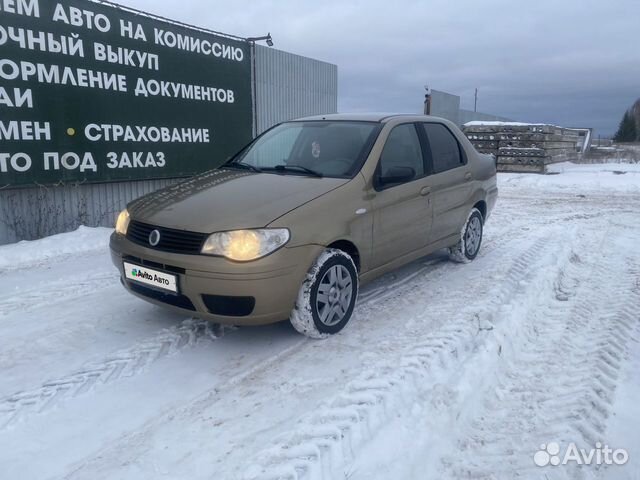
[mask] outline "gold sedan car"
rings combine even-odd
[[[137,199],[120,214],[110,244],[112,258],[128,291],[146,300],[223,324],[249,325],[266,324],[288,319],[299,332],[314,337],[337,333],[348,323],[353,313],[359,286],[389,271],[439,249],[448,248],[453,261],[471,261],[477,256],[482,240],[483,227],[497,199],[496,170],[493,157],[479,154],[455,125],[447,120],[429,116],[336,114],[306,118],[277,125],[261,135],[221,167]]]

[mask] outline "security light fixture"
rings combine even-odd
[[[270,47],[274,46],[273,45],[273,41],[271,36],[269,32],[266,36],[252,37],[247,37],[246,40],[251,43],[254,43],[258,41],[266,41],[266,44]]]

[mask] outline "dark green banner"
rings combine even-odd
[[[106,4],[85,0],[0,0],[0,186],[129,180],[184,176],[204,171],[217,166],[252,138],[251,64],[249,44],[245,41],[186,27]]]

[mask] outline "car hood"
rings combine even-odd
[[[146,195],[131,203],[128,207],[132,219],[149,224],[204,233],[237,229],[263,227],[290,211],[346,183],[349,179],[324,178],[310,177],[291,174],[256,173],[248,171],[222,168],[205,173]]]

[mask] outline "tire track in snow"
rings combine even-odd
[[[74,281],[69,279],[52,283],[34,289],[24,290],[14,292],[9,296],[0,297],[0,316],[5,316],[15,312],[26,312],[41,308],[47,308],[52,305],[67,301],[76,297],[82,297],[100,290],[105,289],[105,283],[107,287],[113,287],[118,285],[118,274],[114,271],[112,272],[93,275],[88,279],[80,281]]]
[[[424,383],[424,378],[432,366],[449,364],[452,356],[454,363],[463,351],[471,349],[476,337],[482,329],[482,320],[473,306],[464,309],[441,329],[422,338],[411,338],[412,346],[394,359],[383,361],[365,371],[356,379],[347,384],[343,393],[330,400],[327,405],[308,417],[301,420],[295,429],[281,436],[273,446],[258,454],[253,463],[243,474],[243,478],[252,480],[299,479],[305,478],[322,479],[338,478],[344,474],[340,470],[354,455],[363,442],[371,438],[380,427],[394,415],[392,406],[413,385]],[[548,237],[541,237],[534,241],[528,249],[514,260],[503,281],[498,285],[487,303],[481,305],[483,310],[491,312],[514,296],[534,265],[542,264],[559,240]]]
[[[292,345],[286,350],[264,360],[257,369],[251,368],[238,373],[228,380],[181,404],[178,411],[172,410],[170,421],[188,425],[196,414],[212,407],[215,402],[230,397],[242,395],[242,389],[246,388],[246,379],[260,377],[287,359],[291,361],[308,347],[318,346],[316,342],[301,337],[299,342]],[[134,462],[145,455],[145,446],[156,430],[161,428],[168,420],[167,414],[162,413],[141,428],[123,436],[108,447],[84,459],[68,478],[82,478],[86,473],[101,469],[101,465],[129,461]],[[405,272],[399,276],[400,287],[395,290],[396,295],[386,295],[383,303],[374,303],[367,300],[357,305],[359,316],[365,315],[370,311],[383,316],[386,310],[395,310],[407,307],[407,295],[424,289],[433,276],[439,274],[439,269],[428,268],[431,264],[428,260],[426,268],[421,268],[423,274],[419,279],[414,275],[411,282],[404,282]],[[532,240],[501,254],[500,261],[488,264],[494,273],[499,273],[500,280],[509,273],[509,260],[521,262],[520,255],[530,249]],[[487,278],[487,270],[475,271],[475,275],[466,274],[465,278],[474,283]],[[358,321],[352,327],[352,334],[357,337],[358,331],[367,330],[371,327],[366,322]],[[460,275],[466,270],[464,265],[453,265],[443,260],[438,266],[444,267],[448,265]],[[540,238],[536,245],[536,252],[547,246],[548,238]],[[449,304],[453,296],[441,298],[441,303]],[[394,327],[389,334],[396,336],[400,331]],[[405,332],[403,344],[407,344],[407,337],[413,334]],[[387,286],[383,285],[381,291],[388,291]],[[379,298],[375,294],[370,298]],[[432,338],[440,338],[438,334]]]
[[[220,327],[205,320],[190,319],[184,321],[178,326],[162,330],[157,334],[130,347],[119,351],[98,362],[91,363],[65,377],[49,381],[34,389],[15,393],[0,400],[0,430],[9,426],[19,419],[35,413],[41,413],[63,402],[90,391],[99,385],[109,384],[123,377],[130,377],[141,373],[150,365],[160,359],[195,345],[200,338],[216,338],[214,331]],[[34,299],[43,304],[43,298],[51,297],[56,298],[64,297],[66,292],[77,293],[79,284],[66,285],[61,288],[59,284],[49,287],[42,296],[35,291],[28,291],[26,300],[21,297],[7,301],[6,305],[0,302],[0,306],[12,305],[16,311]],[[357,308],[364,308],[370,300],[378,297],[378,292],[382,293],[393,286],[403,286],[420,274],[430,274],[429,268],[437,262],[426,262],[423,266],[406,278],[402,276],[390,283],[383,285],[368,292],[369,296],[358,302]],[[306,339],[301,337],[298,346],[302,346]],[[100,277],[94,283],[100,283],[105,280]],[[440,269],[447,264],[443,262],[439,265]],[[114,277],[110,275],[104,278]]]
[[[35,389],[14,394],[0,400],[0,429],[6,428],[17,420],[30,414],[43,412],[64,401],[88,392],[97,386],[111,383],[120,378],[133,376],[143,371],[152,363],[164,357],[172,355],[185,348],[195,345],[200,338],[216,339],[215,326],[208,321],[190,319],[184,321],[178,326],[162,330],[152,338],[139,342],[129,348],[118,351],[101,361],[89,364],[77,371],[65,377],[47,382]]]
[[[519,347],[514,350],[500,376],[500,383],[487,393],[484,408],[471,423],[470,433],[458,441],[459,455],[445,458],[446,477],[479,479],[528,474],[534,477],[546,473],[568,478],[581,475],[577,466],[572,465],[546,472],[533,464],[533,455],[542,443],[556,442],[565,446],[571,442],[588,449],[593,448],[597,441],[605,442],[607,420],[610,416],[621,365],[626,355],[628,342],[638,333],[638,311],[640,307],[639,272],[632,259],[620,257],[621,262],[611,262],[611,258],[603,256],[587,275],[581,276],[588,280],[565,308],[557,305],[548,306],[541,315],[532,312],[528,329]],[[602,264],[604,257],[612,265],[632,265],[625,273]],[[564,300],[560,293],[558,300]]]
[[[33,390],[22,391],[0,399],[0,430],[29,415],[43,412],[63,402],[91,391],[97,386],[111,383],[123,377],[130,377],[141,373],[150,365],[160,359],[195,345],[202,338],[216,338],[214,331],[219,328],[216,324],[195,318],[184,321],[178,326],[163,330],[152,337],[141,341],[128,348],[118,351],[101,361],[91,363],[65,377],[48,381]],[[402,276],[390,283],[383,285],[368,292],[369,296],[357,304],[357,308],[366,308],[368,302],[378,297],[378,292],[382,293],[393,286],[404,286],[420,274],[430,274],[429,268],[438,262],[425,262],[425,264],[406,278]],[[46,291],[49,295],[57,297],[66,292],[78,293],[78,284],[61,287],[57,284]],[[43,304],[42,298],[33,291],[24,302],[36,299]],[[18,309],[22,307],[23,299],[6,302]],[[297,346],[302,346],[307,340],[302,336]],[[445,266],[444,262],[439,265],[440,269]],[[394,290],[395,294],[403,291]],[[99,279],[95,282],[104,281]]]

